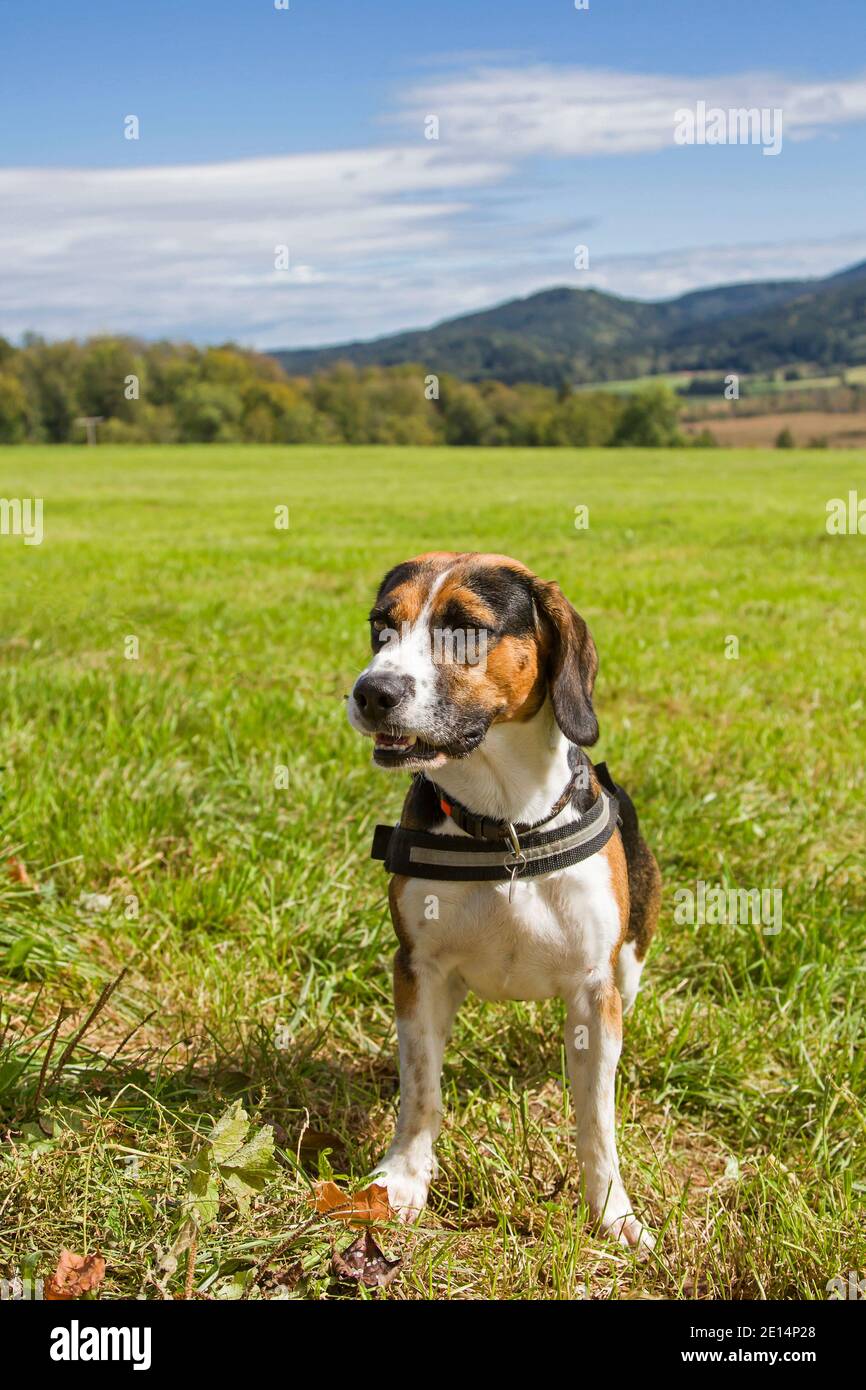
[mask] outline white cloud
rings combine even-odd
[[[866,120],[866,75],[833,82],[794,82],[772,74],[750,73],[708,78],[635,74],[546,64],[511,68],[479,68],[470,75],[417,85],[406,101],[400,120],[415,127],[430,113],[439,117],[441,142],[468,151],[484,150],[503,158],[523,158],[534,155],[588,157],[656,151],[674,145],[675,112],[701,101],[726,110],[743,107],[782,108],[785,134],[797,139],[813,135],[818,128]]]
[[[324,314],[312,291],[325,287],[346,300],[359,279],[374,279],[378,269],[400,258],[422,257],[445,243],[445,224],[464,207],[465,194],[503,179],[508,168],[495,160],[472,157],[458,162],[421,142],[417,145],[191,166],[92,170],[0,169],[0,201],[6,210],[0,233],[0,330],[9,335],[31,328],[50,335],[124,329],[147,334],[194,332],[199,338],[235,334],[250,340],[273,328],[281,341],[298,342],[320,335]],[[275,248],[289,247],[290,271],[275,271]]]
[[[578,283],[629,297],[652,299],[670,298],[699,288],[759,280],[786,279],[806,279],[826,276],[866,258],[866,237],[866,233],[859,236],[843,237],[814,241],[680,248],[649,256],[612,256],[601,261]]]
[[[478,67],[466,76],[426,80],[411,91],[398,118],[404,127],[399,141],[378,147],[185,166],[93,169],[0,169],[0,333],[14,337],[30,328],[51,336],[116,331],[213,341],[231,337],[270,348],[368,337],[429,323],[556,283],[592,284],[624,294],[658,297],[722,280],[825,272],[864,255],[860,242],[844,250],[837,242],[700,249],[603,259],[603,207],[577,208],[573,222],[562,218],[563,176],[550,191],[532,160],[652,152],[673,144],[674,112],[699,100],[723,106],[782,106],[786,138],[807,138],[817,130],[866,118],[866,78],[812,84],[757,74],[705,79],[516,65]],[[569,235],[597,216],[592,275],[585,279],[570,273]],[[422,138],[426,115],[439,115],[441,140]],[[275,247],[288,245],[292,269],[274,270]]]

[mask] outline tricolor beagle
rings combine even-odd
[[[389,899],[399,945],[393,966],[402,1089],[395,1137],[378,1169],[394,1209],[410,1220],[424,1207],[435,1170],[434,1146],[441,1120],[440,1073],[445,1045],[457,1009],[470,988],[485,999],[564,999],[567,1011],[565,1042],[577,1122],[577,1149],[587,1203],[602,1226],[626,1245],[652,1245],[652,1237],[634,1214],[620,1177],[615,1138],[615,1071],[621,1048],[621,1017],[632,1006],[659,909],[660,875],[629,798],[581,750],[598,739],[592,698],[598,658],[591,635],[556,583],[542,582],[518,561],[496,554],[429,552],[397,566],[383,578],[371,614],[373,657],[354,685],[348,710],[352,727],[372,739],[375,764],[414,773],[397,830],[380,829],[378,854],[392,871]]]

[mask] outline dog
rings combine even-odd
[[[566,1007],[565,1043],[577,1125],[577,1152],[586,1202],[599,1227],[627,1246],[652,1248],[653,1236],[634,1213],[621,1179],[615,1137],[615,1077],[622,1041],[622,1015],[632,1007],[659,910],[661,878],[656,861],[641,835],[630,798],[582,751],[599,737],[592,697],[599,659],[589,629],[555,582],[543,582],[517,560],[498,554],[429,552],[397,565],[382,580],[370,616],[373,656],[354,684],[347,706],[352,728],[372,740],[375,765],[413,774],[398,828],[378,828],[389,845],[378,853],[392,872],[388,899],[398,942],[393,977],[400,1060],[400,1103],[395,1135],[376,1172],[396,1213],[409,1222],[423,1211],[436,1170],[434,1147],[442,1119],[440,1076],[444,1050],[458,1006],[470,989],[486,1000],[562,998]]]

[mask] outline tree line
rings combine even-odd
[[[608,391],[556,389],[536,384],[506,385],[493,379],[469,384],[447,374],[432,376],[424,366],[360,367],[341,362],[309,377],[289,377],[273,358],[230,345],[209,348],[108,336],[53,342],[29,334],[18,348],[0,337],[0,443],[82,443],[90,419],[98,442],[120,444],[221,442],[521,446],[668,446],[683,443],[678,426],[680,401],[668,387],[655,383],[624,397]]]

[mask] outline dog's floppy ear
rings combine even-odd
[[[537,581],[534,590],[535,603],[542,617],[548,651],[547,660],[547,677],[556,723],[571,742],[583,746],[594,745],[600,734],[592,703],[592,696],[598,665],[597,651],[587,625],[565,597],[557,583]]]

